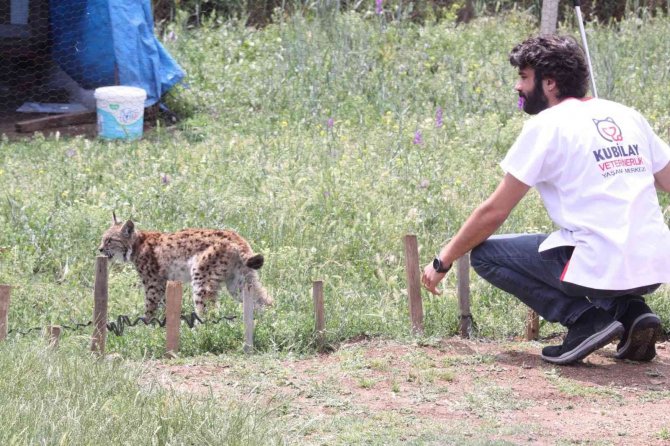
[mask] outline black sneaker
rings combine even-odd
[[[642,301],[635,300],[630,303],[627,311],[620,320],[625,328],[625,331],[620,342],[617,347],[616,358],[642,362],[647,362],[652,360],[656,355],[655,345],[662,333],[660,318]]]
[[[570,364],[580,360],[623,335],[624,327],[622,323],[615,320],[605,311],[594,307],[588,310],[570,327],[562,345],[558,346],[550,346],[543,348],[541,358],[548,362],[561,365]]]

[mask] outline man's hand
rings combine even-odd
[[[429,263],[424,269],[421,281],[423,285],[428,291],[434,295],[440,295],[443,293],[437,290],[436,288],[440,281],[445,277],[446,273],[438,273],[433,267],[432,263]]]

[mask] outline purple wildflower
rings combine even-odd
[[[326,124],[328,129],[332,129],[334,125],[334,119],[333,117],[329,117]]]
[[[437,128],[441,128],[443,125],[443,110],[439,105],[436,111],[435,121],[435,125]]]
[[[76,150],[71,148],[66,151],[66,157],[67,155],[70,159],[71,158],[77,155],[77,151]]]
[[[413,141],[413,144],[419,145],[423,144],[423,141],[421,133],[418,129],[415,133]]]
[[[375,12],[377,15],[381,15],[383,11],[383,0],[375,0]]]
[[[161,182],[163,185],[167,185],[170,184],[171,180],[170,176],[169,175],[165,173],[161,173],[160,180],[161,178]]]
[[[167,37],[167,40],[172,41],[176,41],[177,39],[177,35],[173,32],[175,31],[170,31]]]
[[[430,185],[430,183],[428,179],[422,179],[420,182],[420,188],[425,189]]]
[[[518,103],[517,105],[519,110],[522,110],[524,106],[525,102],[525,98],[523,96],[519,96]]]

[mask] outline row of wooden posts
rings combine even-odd
[[[409,312],[413,331],[419,333],[423,331],[423,309],[420,280],[422,272],[420,266],[417,239],[415,235],[405,235],[404,240],[404,248],[409,300]],[[469,253],[456,260],[457,293],[459,312],[459,335],[469,339],[472,329],[472,317],[470,309],[470,270]],[[539,315],[532,310],[528,309],[525,325],[525,339],[530,340],[536,340],[539,335]]]
[[[90,350],[104,356],[107,331],[108,285],[108,258],[99,255],[96,260],[94,293],[93,332]],[[416,235],[405,235],[404,240],[404,247],[407,282],[409,312],[413,333],[423,333],[423,309],[420,280],[421,274]],[[183,290],[181,282],[169,281],[166,290],[166,350],[168,357],[178,354]],[[470,312],[469,254],[459,258],[456,265],[457,291],[459,310],[459,334],[463,337],[470,337],[472,328],[472,316]],[[325,346],[325,318],[323,288],[323,281],[313,281],[312,291],[315,316],[315,329],[317,348],[321,351]],[[243,349],[247,354],[253,351],[254,320],[253,316],[254,304],[251,296],[243,292],[243,317],[245,328]],[[7,285],[0,285],[0,341],[6,338],[8,329],[8,317],[11,287]],[[537,339],[539,328],[539,316],[529,309],[526,324],[526,340]],[[61,326],[46,326],[45,335],[50,345],[57,346],[61,332]]]

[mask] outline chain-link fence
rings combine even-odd
[[[147,94],[146,106],[156,104],[164,93],[183,78],[184,73],[153,35],[154,22],[150,0],[0,0],[0,133],[19,131],[30,132],[44,128],[85,124],[84,129],[78,128],[76,133],[95,133],[96,109],[95,89],[99,87],[123,85],[143,88]],[[15,124],[33,120],[40,118],[40,122],[23,127]]]
[[[0,5],[0,119],[4,133],[14,132],[16,123],[46,116],[90,112],[86,121],[93,127],[95,105],[92,88],[108,81],[108,73],[93,64],[83,64],[84,56],[98,50],[84,34],[93,32],[101,18],[94,18],[85,0],[54,1],[44,0],[1,0]],[[109,59],[106,54],[97,54],[101,60]]]

